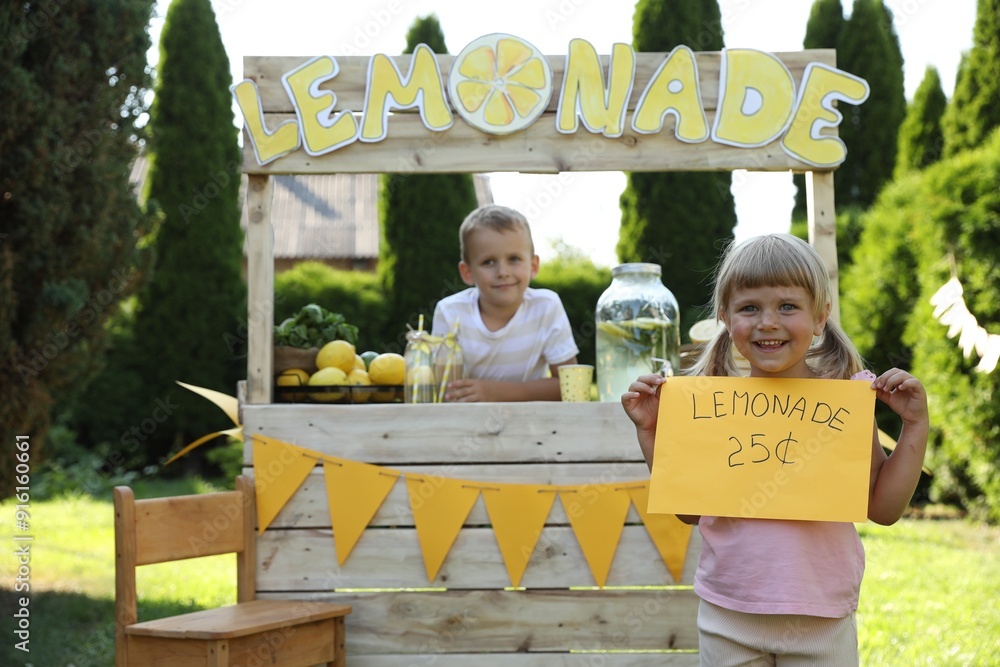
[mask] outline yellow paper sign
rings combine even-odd
[[[648,511],[652,513],[855,522],[866,521],[874,420],[874,392],[868,383],[848,380],[691,377],[670,378],[662,385]]]

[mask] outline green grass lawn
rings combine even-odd
[[[891,527],[868,524],[860,529],[867,555],[867,564],[858,613],[859,640],[862,665],[1000,666],[1000,528],[988,528],[957,520],[936,521],[905,520]]]
[[[869,558],[858,616],[862,664],[876,666],[1000,666],[1000,528],[981,527],[961,520],[905,520],[892,527],[865,525],[860,530]],[[114,531],[111,501],[86,497],[31,503],[31,530],[18,535],[31,535],[30,654],[16,650],[11,622],[20,595],[14,591],[16,566],[11,547],[4,549],[3,567],[0,571],[0,615],[3,619],[0,665],[30,665],[37,667],[108,667],[113,664]],[[235,561],[230,555],[196,561],[150,566],[139,569],[140,618],[149,618],[235,602]],[[0,503],[0,538],[8,545],[14,545],[11,519],[14,514],[13,502]],[[180,489],[175,486],[136,490],[140,497],[206,491],[203,483]]]

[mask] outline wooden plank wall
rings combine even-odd
[[[678,141],[673,135],[674,119],[669,116],[661,133],[650,135],[638,134],[628,128],[620,138],[607,140],[582,128],[572,136],[558,133],[554,121],[565,68],[566,56],[548,56],[553,72],[553,95],[547,110],[528,128],[507,136],[487,135],[467,125],[456,113],[454,125],[444,133],[427,130],[416,113],[394,113],[389,118],[387,139],[376,143],[354,143],[322,156],[309,156],[302,148],[265,166],[258,165],[248,139],[244,144],[244,170],[248,173],[286,173],[389,172],[404,173],[513,171],[547,173],[566,171],[712,171],[746,169],[763,171],[804,170],[809,167],[785,154],[777,140],[761,148],[735,148],[708,141],[693,145]],[[266,127],[271,129],[296,116],[280,77],[310,59],[301,57],[253,57],[244,57],[244,75],[258,84]],[[339,74],[318,88],[336,92],[335,112],[350,109],[357,113],[363,109],[369,58],[360,56],[338,57]],[[713,120],[718,97],[721,56],[718,52],[697,52],[700,92],[710,125]],[[775,54],[787,67],[798,87],[807,63],[814,62],[835,66],[835,52],[831,49]],[[649,80],[666,57],[666,53],[637,53],[634,85],[627,109],[633,109]],[[444,55],[436,57],[446,82],[454,56]],[[404,75],[410,70],[410,55],[393,58]],[[631,112],[627,114],[626,125],[631,124]]]
[[[352,604],[355,610],[347,619],[348,663],[360,667],[396,667],[419,664],[524,667],[531,665],[697,665],[696,597],[690,587],[700,545],[697,529],[693,531],[682,579],[676,586],[634,509],[630,510],[605,589],[597,589],[560,501],[555,502],[520,585],[524,588],[513,591],[481,497],[474,507],[435,581],[428,583],[404,481],[397,482],[345,564],[338,567],[322,468],[316,467],[258,542],[257,597],[323,600]],[[503,404],[314,406],[308,405],[243,405],[244,431],[248,440],[257,433],[323,453],[400,470],[482,481],[547,484],[625,483],[648,479],[631,423],[618,403],[515,403]],[[254,474],[249,444],[245,456],[246,473]]]

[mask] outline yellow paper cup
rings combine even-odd
[[[564,402],[585,402],[589,401],[591,383],[595,366],[583,364],[561,365],[558,369],[559,375],[561,399]]]

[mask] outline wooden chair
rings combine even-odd
[[[116,667],[160,666],[181,667],[192,665],[203,667],[278,665],[285,667],[307,667],[319,664],[344,667],[345,617],[352,607],[299,600],[255,600],[255,503],[252,479],[240,475],[234,491],[143,500],[136,501],[130,487],[114,488],[116,548]],[[136,566],[228,553],[237,553],[238,602],[234,605],[137,623]]]

